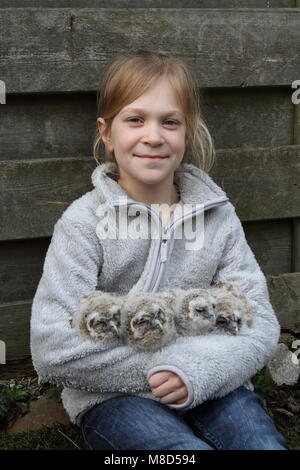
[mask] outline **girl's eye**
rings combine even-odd
[[[177,124],[179,124],[175,121],[169,120],[164,122],[168,122],[176,125]]]
[[[172,120],[168,120],[164,122],[172,123],[172,125],[175,125],[179,123],[177,122]],[[127,121],[131,122],[136,121],[141,119],[139,118],[131,118]]]
[[[132,122],[140,119],[138,118],[131,118],[127,121]]]

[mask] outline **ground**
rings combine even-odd
[[[0,450],[17,450],[21,449],[28,450],[86,450],[80,429],[69,422],[62,406],[60,397],[61,389],[49,384],[38,384],[37,377],[25,377],[27,378],[12,379],[5,381],[0,381],[0,437]],[[300,450],[300,384],[293,386],[281,385],[275,385],[264,367],[252,380],[255,387],[255,391],[263,397],[265,409],[273,420],[277,428],[287,439],[289,450]]]

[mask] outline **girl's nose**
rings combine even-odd
[[[153,144],[158,144],[163,142],[164,141],[159,125],[153,124],[155,125],[150,125],[147,127],[145,127],[145,133],[143,138],[143,142],[147,142]]]

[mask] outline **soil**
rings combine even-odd
[[[7,433],[21,432],[22,430],[39,429],[46,425],[51,426],[54,422],[67,423],[68,418],[62,406],[60,396],[61,389],[49,384],[38,384],[38,378],[35,376],[0,381],[0,385],[22,385],[25,390],[29,390],[31,398],[29,401],[30,406],[30,410],[22,416],[22,412],[16,407],[12,407],[8,415],[5,424],[2,419],[2,430],[0,425],[0,431]],[[262,396],[264,403],[265,410],[273,420],[279,432],[281,432],[287,440],[289,450],[300,450],[300,383],[293,386],[283,385],[279,386],[271,382],[265,368],[261,370],[252,380],[255,387],[255,391]],[[40,404],[32,406],[36,400],[39,400]]]

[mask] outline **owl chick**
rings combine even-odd
[[[175,317],[175,323],[178,334],[182,336],[191,336],[208,333],[214,329],[216,324],[215,305],[215,299],[208,289],[195,288],[187,291],[182,289],[176,289],[175,292],[176,296]]]
[[[100,341],[104,343],[109,343],[121,339],[120,330],[120,316],[124,297],[116,293],[103,292],[99,290],[81,296],[78,307],[71,321],[71,326],[78,329],[82,335],[87,336],[94,341]]]
[[[122,334],[125,339],[126,343],[139,350],[154,351],[158,349],[173,340],[177,335],[174,318],[173,307],[175,299],[172,293],[164,292],[151,293],[143,292],[138,292],[127,296],[122,308],[121,317],[121,328]]]
[[[221,283],[210,289],[212,295],[214,296],[215,302],[216,328],[215,332],[220,332],[237,335],[243,326],[250,326],[252,323],[252,310],[247,298],[234,284],[228,283]]]
[[[176,329],[179,334],[183,336],[190,336],[203,334],[211,332],[218,333],[238,334],[242,326],[251,324],[251,308],[246,297],[237,287],[230,283],[221,283],[212,288],[205,289],[197,288],[186,291],[179,289],[175,290],[177,298],[175,320]]]

